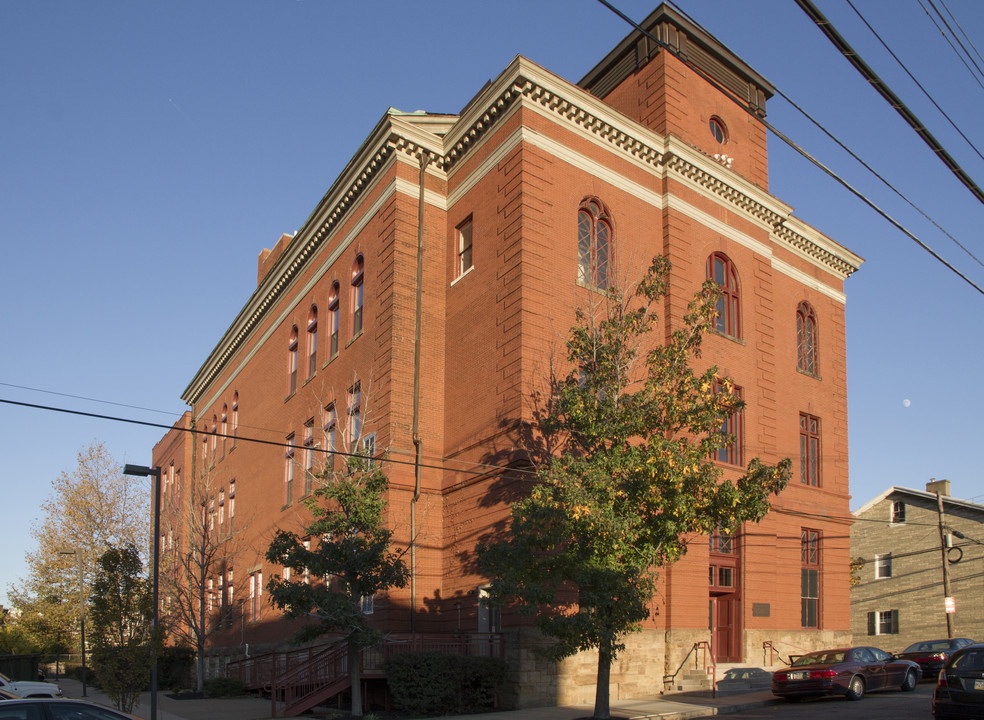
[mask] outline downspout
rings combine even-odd
[[[414,459],[414,489],[410,509],[410,612],[410,633],[416,633],[416,539],[417,535],[416,516],[416,506],[421,494],[422,443],[419,433],[419,412],[421,345],[422,289],[423,257],[425,186],[426,168],[429,162],[429,154],[423,150],[420,155],[417,248],[415,325],[414,344],[414,371],[412,437],[415,452]]]

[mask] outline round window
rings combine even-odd
[[[718,117],[712,117],[709,123],[709,127],[712,135],[719,144],[726,144],[728,137],[726,128],[723,122]]]

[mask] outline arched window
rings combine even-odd
[[[330,338],[329,359],[334,358],[338,354],[339,338],[339,284],[337,281],[333,283],[329,296],[328,306],[329,316],[329,326]]]
[[[314,377],[316,370],[317,343],[318,331],[318,309],[316,305],[312,305],[309,314],[307,329],[308,376],[308,378]]]
[[[237,390],[233,395],[232,412],[232,427],[233,445],[235,448],[236,440],[238,436],[238,422],[239,400],[239,395]]]
[[[289,394],[293,394],[296,390],[297,385],[298,351],[298,329],[296,325],[292,327],[289,341],[288,364],[289,386]]]
[[[227,449],[228,421],[228,406],[224,403],[222,410],[221,416],[222,454],[224,458]]]
[[[797,308],[796,317],[797,349],[797,369],[811,375],[818,375],[817,349],[818,351],[817,324],[816,315],[812,307],[806,302],[801,302]]]
[[[721,333],[736,338],[741,338],[740,305],[740,289],[737,272],[731,260],[722,253],[714,253],[707,260],[707,277],[720,286],[722,294],[717,303],[718,314],[715,323],[715,329]]]
[[[360,254],[356,259],[353,269],[351,282],[352,288],[352,333],[354,337],[361,333],[363,326],[364,277],[364,258]]]
[[[613,227],[609,212],[599,200],[592,198],[583,200],[578,211],[578,280],[601,289],[607,289],[609,285],[610,262],[613,233]]]

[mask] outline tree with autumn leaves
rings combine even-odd
[[[717,367],[696,371],[702,340],[715,321],[720,290],[711,280],[704,283],[679,324],[662,344],[655,341],[658,305],[668,290],[670,261],[658,256],[632,293],[610,288],[600,308],[579,309],[566,346],[571,372],[553,381],[542,433],[562,450],[544,463],[530,495],[512,506],[510,528],[499,540],[479,546],[479,564],[492,580],[492,602],[514,602],[551,642],[544,652],[555,661],[592,648],[599,652],[594,718],[609,718],[609,681],[611,664],[624,646],[624,639],[648,618],[659,569],[681,559],[693,535],[736,531],[742,523],[759,521],[770,509],[769,497],[786,487],[792,466],[788,458],[771,467],[754,458],[737,481],[726,480],[712,458],[736,439],[724,431],[728,417],[744,406],[730,379],[718,377]]]

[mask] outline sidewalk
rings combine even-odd
[[[769,689],[714,698],[683,694],[633,700],[612,701],[610,710],[613,718],[640,720],[651,718],[663,720],[681,720],[727,714],[772,704],[776,700]],[[157,720],[267,720],[273,717],[270,699],[248,698],[226,698],[186,700],[171,699],[166,692],[158,692],[158,705]],[[592,717],[593,705],[566,707],[545,707],[481,714],[446,717],[440,720],[578,720]],[[68,678],[59,681],[66,698],[82,698],[82,684]],[[150,719],[150,692],[145,692],[132,713],[146,720]],[[86,700],[113,707],[105,694],[89,686]],[[325,717],[316,711],[304,718]]]

